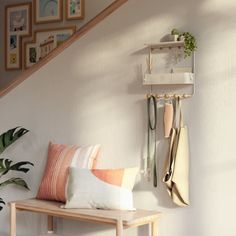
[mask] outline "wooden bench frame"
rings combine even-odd
[[[54,233],[53,217],[57,217],[67,219],[83,221],[98,223],[115,225],[116,229],[116,236],[123,236],[123,230],[132,227],[136,227],[147,224],[151,225],[151,236],[157,236],[157,232],[158,220],[161,214],[157,211],[137,210],[133,212],[129,211],[98,210],[92,209],[64,209],[60,208],[61,203],[55,202],[45,201],[33,199],[28,199],[9,203],[11,212],[10,217],[10,236],[16,236],[16,210],[25,211],[44,214],[48,216],[48,233]]]

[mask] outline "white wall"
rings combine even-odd
[[[7,154],[17,160],[27,159],[35,162],[35,167],[26,178],[32,189],[31,193],[12,188],[4,189],[1,195],[8,201],[35,196],[45,165],[48,140],[60,143],[78,143],[82,145],[100,142],[103,146],[103,155],[99,166],[108,167],[133,166],[140,163],[145,148],[146,114],[145,88],[141,85],[142,67],[144,70],[146,57],[144,47],[145,43],[157,41],[174,27],[193,32],[198,42],[197,65],[197,88],[195,97],[184,102],[185,119],[190,131],[191,155],[191,206],[185,209],[175,208],[171,203],[162,184],[156,191],[144,180],[138,182],[135,188],[135,207],[164,211],[164,215],[160,225],[160,236],[236,236],[234,217],[236,190],[233,183],[236,178],[236,167],[234,141],[236,113],[234,109],[235,105],[236,67],[234,46],[236,38],[235,28],[236,24],[235,12],[236,2],[232,0],[167,1],[145,0],[131,0],[79,41],[75,43],[63,53],[6,96],[0,100],[1,116],[0,130],[4,131],[13,126],[22,125],[30,129],[31,133],[9,150]],[[110,227],[65,221],[59,220],[59,234],[68,236],[77,235],[113,235],[115,231]],[[44,231],[45,218],[19,212],[18,231],[19,236],[38,235]],[[9,211],[6,207],[0,215],[0,235],[7,236]],[[138,230],[138,236],[147,235],[147,227]],[[125,235],[135,235],[135,230],[128,230]],[[160,171],[162,161],[158,160]],[[160,152],[159,158],[164,159]]]

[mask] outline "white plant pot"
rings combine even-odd
[[[182,43],[185,39],[186,38],[182,35],[181,37],[180,35],[179,41],[182,41]]]
[[[174,42],[178,41],[178,39],[179,35],[174,35],[170,34],[168,38],[169,38],[169,41],[173,42],[174,40]]]

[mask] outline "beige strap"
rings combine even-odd
[[[183,120],[182,107],[182,103],[180,97],[177,97],[175,100],[175,115],[174,122],[175,128],[179,129],[180,128],[184,126]]]

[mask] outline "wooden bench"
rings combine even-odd
[[[108,224],[114,225],[116,228],[116,236],[123,236],[123,229],[132,227],[136,227],[147,224],[151,225],[151,236],[157,236],[157,228],[158,220],[161,214],[160,212],[154,211],[141,210],[133,211],[123,211],[87,209],[63,209],[59,207],[63,204],[57,202],[45,201],[33,199],[29,199],[27,200],[23,200],[10,203],[11,214],[10,231],[10,236],[16,236],[16,210],[45,214],[48,216],[48,233],[54,233],[53,221],[53,217],[57,217],[74,220],[85,221],[97,223]]]

